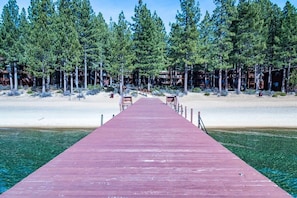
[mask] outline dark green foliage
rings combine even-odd
[[[52,38],[55,38],[54,25],[54,6],[51,0],[42,0],[40,1],[31,1],[31,4],[29,8],[29,13],[30,29],[27,44],[27,52],[28,58],[27,62],[29,67],[27,68],[34,76],[42,78],[42,93],[45,93],[46,89],[46,77],[53,72],[53,66],[57,57],[54,53],[55,40]]]
[[[165,29],[162,20],[158,17],[156,13],[152,15],[150,11],[144,3],[140,0],[135,8],[135,14],[132,18],[134,22],[132,25],[133,35],[133,48],[135,55],[134,66],[138,73],[138,87],[141,83],[140,81],[141,77],[147,78],[148,82],[148,89],[150,89],[151,80],[154,76],[158,75],[161,70],[165,68],[165,48],[166,50]]]
[[[11,67],[9,77],[11,90],[18,88],[18,73],[23,72],[29,72],[32,81],[35,76],[38,83],[42,83],[42,92],[46,92],[50,88],[49,84],[54,84],[66,91],[73,93],[73,78],[77,89],[82,85],[86,89],[90,83],[95,85],[98,81],[103,86],[103,76],[110,77],[110,85],[115,81],[123,86],[125,80],[133,78],[133,84],[141,87],[145,86],[149,89],[161,71],[169,68],[174,75],[182,75],[184,79],[170,80],[171,85],[176,85],[178,81],[182,81],[186,93],[188,88],[188,81],[194,87],[192,79],[196,71],[208,73],[202,81],[209,82],[210,78],[218,79],[208,84],[218,88],[221,95],[223,87],[227,92],[228,86],[227,74],[230,69],[236,72],[233,82],[237,82],[237,94],[244,87],[246,82],[241,80],[248,69],[256,70],[256,90],[259,89],[260,80],[264,78],[264,72],[268,72],[268,83],[267,88],[270,92],[272,88],[272,72],[276,69],[283,70],[281,86],[283,92],[288,92],[295,88],[291,80],[291,72],[297,63],[297,23],[297,10],[288,0],[283,10],[269,0],[240,0],[237,5],[236,0],[215,0],[215,8],[212,15],[207,12],[201,22],[199,4],[196,0],[180,0],[180,10],[176,15],[176,21],[171,24],[171,31],[167,36],[163,22],[156,12],[151,12],[145,3],[141,0],[136,5],[132,24],[128,23],[123,12],[119,16],[117,23],[111,21],[108,27],[101,13],[95,14],[89,0],[32,0],[27,15],[25,9],[20,12],[15,0],[8,0],[7,4],[3,6],[0,25],[0,66],[2,70]],[[58,79],[58,71],[62,77]]]
[[[181,11],[177,12],[176,18],[176,22],[171,25],[171,31],[169,39],[169,53],[170,61],[171,65],[183,70],[185,74],[184,77],[184,92],[187,93],[188,89],[188,74],[189,66],[192,66],[201,62],[199,45],[198,38],[199,38],[198,25],[200,18],[200,12],[199,3],[194,0],[180,0]]]

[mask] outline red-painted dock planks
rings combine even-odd
[[[8,197],[99,197],[118,198],[141,197],[263,197],[289,197],[291,196],[276,185],[222,146],[172,110],[158,99],[140,99],[140,100],[98,129],[58,156],[0,196],[1,198]]]

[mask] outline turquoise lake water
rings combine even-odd
[[[9,129],[0,129],[0,194],[2,193],[11,187],[43,165],[59,154],[79,140],[91,132],[88,130],[31,130]]]
[[[210,135],[231,151],[237,155],[260,172],[265,175],[293,196],[297,198],[297,130],[215,130],[209,132]],[[8,129],[0,129],[0,194],[8,189],[43,165],[81,139],[91,132],[90,130],[30,130]]]
[[[211,131],[210,135],[224,146],[234,153],[250,165],[277,184],[292,195],[292,196],[297,198],[297,130],[290,129],[292,130],[221,130]]]

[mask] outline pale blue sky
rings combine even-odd
[[[98,11],[102,13],[107,23],[109,23],[109,19],[112,18],[114,22],[118,20],[118,14],[123,10],[127,20],[131,22],[131,16],[133,16],[134,12],[135,5],[138,5],[138,0],[90,0],[93,9],[98,15]],[[169,22],[175,22],[175,17],[177,12],[180,8],[180,0],[143,0],[143,2],[147,4],[147,6],[152,12],[156,11],[157,13],[162,19],[166,27],[167,31],[169,31]],[[214,5],[213,0],[199,0],[202,15],[203,16],[207,9],[210,13],[214,9]],[[20,8],[28,8],[31,0],[16,0]],[[271,2],[278,4],[279,7],[283,8],[287,0],[271,0]],[[0,4],[1,12],[3,7],[9,0],[0,0]],[[296,8],[297,6],[297,0],[289,0]]]

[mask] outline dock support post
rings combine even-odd
[[[198,113],[198,127],[200,130],[201,126],[201,122],[200,112],[200,110]]]
[[[101,127],[103,124],[103,114],[101,114]]]
[[[193,122],[193,109],[191,107],[191,113],[190,117],[191,115],[190,120],[192,124]]]

